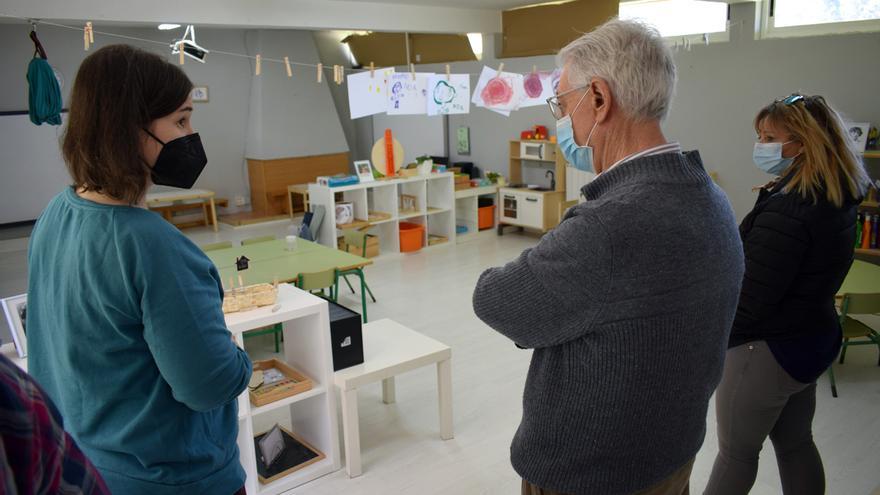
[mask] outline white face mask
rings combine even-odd
[[[788,141],[784,143],[772,142],[774,143],[755,143],[753,153],[753,160],[756,166],[761,170],[767,173],[779,176],[793,163],[794,157],[788,158],[782,157],[782,149],[784,145],[794,141]]]

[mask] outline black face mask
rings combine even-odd
[[[157,185],[163,185],[186,189],[192,187],[206,165],[207,159],[199,134],[195,133],[172,140],[164,143],[146,129],[145,131],[163,146],[151,171],[152,182]]]

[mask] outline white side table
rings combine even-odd
[[[389,319],[384,319],[364,324],[363,329],[365,362],[361,364],[335,372],[335,384],[340,389],[343,418],[343,433],[347,472],[351,478],[362,474],[358,417],[357,388],[382,380],[384,403],[389,404],[395,401],[394,377],[399,374],[436,363],[437,368],[440,429],[440,439],[448,440],[453,438],[451,367],[451,348]]]

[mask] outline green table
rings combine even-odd
[[[860,260],[855,260],[852,265],[838,293],[841,296],[846,293],[880,293],[880,266]]]
[[[296,250],[287,252],[285,240],[276,240],[229,248],[209,251],[205,253],[217,267],[224,284],[228,284],[231,278],[238,285],[238,276],[241,275],[246,285],[261,283],[286,282],[294,282],[299,273],[317,272],[335,268],[340,271],[351,270],[357,274],[361,282],[361,292],[363,321],[367,323],[366,291],[363,267],[372,264],[372,260],[298,238]],[[236,258],[243,255],[249,259],[249,269],[239,272],[236,268]]]

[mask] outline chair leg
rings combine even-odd
[[[346,283],[348,286],[352,294],[356,293],[355,292],[355,291],[353,288],[353,287],[347,277],[347,275],[344,275],[343,278]]]
[[[373,302],[375,303],[377,302],[376,299],[371,290],[366,282],[364,282],[364,286],[365,286],[368,293]]]
[[[830,367],[829,365],[828,371],[830,382],[832,395],[835,399],[839,396],[837,391],[835,378],[833,370],[833,363]]]
[[[844,361],[849,339],[848,338],[844,338],[841,351],[839,360],[839,364],[843,364],[845,362]]]

